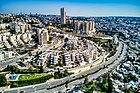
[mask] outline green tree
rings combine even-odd
[[[40,68],[40,72],[43,73],[44,72],[42,64],[39,68]]]
[[[84,93],[93,93],[92,89],[90,88],[84,88]]]
[[[32,72],[33,70],[32,66],[31,68],[30,66],[28,69],[29,72]]]
[[[0,87],[6,86],[7,84],[7,80],[5,76],[6,75],[1,75],[0,78]]]
[[[84,81],[85,86],[89,86],[88,85],[89,82],[87,76]]]
[[[67,79],[65,86],[67,89],[68,87],[68,83],[70,83],[69,79],[68,81]]]
[[[62,58],[58,60],[58,66],[62,67],[63,65]]]
[[[110,78],[110,74],[108,72],[108,93],[112,93],[113,91],[113,84],[111,79]]]
[[[59,73],[57,72],[54,73],[54,78],[57,79],[61,78],[60,77]]]
[[[92,86],[90,87],[94,90],[93,91],[97,90],[96,86],[96,82],[93,82]]]
[[[16,65],[11,65],[10,67],[9,65],[9,70],[13,72],[15,72],[19,69],[18,68]]]

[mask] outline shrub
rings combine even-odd
[[[0,78],[0,87],[8,85],[7,84],[7,80],[5,76],[6,75],[1,75]]]

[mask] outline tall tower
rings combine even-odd
[[[60,10],[61,14],[61,24],[66,24],[66,13],[65,8],[61,8]]]

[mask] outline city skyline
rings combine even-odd
[[[7,1],[3,0],[0,4],[0,13],[21,13],[19,12],[26,13],[34,13],[47,14],[52,14],[59,15],[60,13],[59,9],[63,7],[65,7],[68,16],[140,16],[140,1],[138,0],[114,0],[116,1],[108,0],[93,0],[95,1],[89,0],[77,0],[73,1],[69,0],[65,1],[66,0],[55,0],[51,1],[47,0],[6,0]]]
[[[140,0],[80,0],[10,0],[1,0],[0,5],[0,93],[90,93],[94,92],[105,93],[140,93],[139,84],[140,86],[140,63],[140,8]]]

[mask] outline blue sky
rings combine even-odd
[[[50,14],[60,14],[60,8],[62,7],[66,8],[67,14],[67,15],[78,16],[140,16],[140,0],[0,0],[0,13],[21,13],[19,12],[26,13],[33,13]]]

